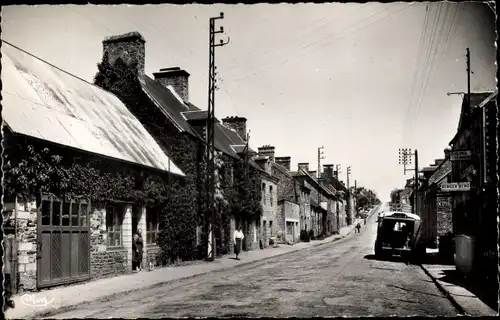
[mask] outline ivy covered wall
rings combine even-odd
[[[179,131],[142,90],[135,64],[127,65],[120,58],[110,65],[105,54],[103,60],[98,66],[98,71],[94,80],[95,84],[117,95],[164,149],[172,159],[187,175],[183,189],[176,190],[179,196],[174,199],[178,211],[172,210],[167,210],[160,225],[161,231],[158,241],[166,260],[175,258],[168,256],[168,252],[176,253],[182,259],[203,258],[207,248],[208,223],[212,218],[207,206],[206,174],[207,166],[204,141],[187,133]],[[230,223],[232,215],[235,219],[249,220],[259,216],[262,211],[260,207],[260,184],[258,172],[251,168],[248,183],[245,178],[244,161],[218,152],[216,156],[216,199],[215,232],[217,247],[215,251],[219,254],[229,253],[232,241]],[[177,238],[183,243],[192,243],[192,247],[177,248]],[[202,226],[201,243],[196,238],[196,226]],[[177,249],[171,250],[172,245]]]

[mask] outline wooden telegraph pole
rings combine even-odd
[[[206,155],[207,163],[207,195],[208,213],[206,219],[208,223],[207,255],[206,259],[209,261],[214,261],[216,245],[215,240],[215,222],[216,218],[215,203],[215,146],[214,140],[215,122],[215,102],[216,80],[215,51],[215,47],[223,46],[229,43],[229,37],[226,43],[221,39],[219,44],[215,44],[215,35],[224,32],[222,25],[219,31],[215,31],[215,20],[223,19],[225,15],[221,12],[220,16],[216,17],[211,17],[209,21],[209,73],[208,96],[208,110]]]

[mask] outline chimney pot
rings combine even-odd
[[[232,129],[236,131],[242,140],[246,142],[247,137],[246,136],[247,133],[246,126],[247,119],[243,117],[238,117],[230,116],[232,117],[227,117],[223,119],[222,120],[223,124]]]
[[[309,163],[298,163],[298,169],[301,170],[301,169],[307,172],[309,172]]]
[[[168,68],[163,68],[158,71],[160,72],[152,73],[156,81],[166,88],[169,86],[172,86],[177,94],[186,102],[190,101],[189,100],[189,78],[190,74],[186,71],[178,67],[172,67]]]
[[[287,156],[289,157],[275,157],[275,162],[278,164],[282,165],[284,167],[289,171],[290,171],[291,157]]]
[[[139,32],[129,32],[129,33],[107,37],[102,41],[103,45],[103,60],[105,54],[107,54],[109,63],[113,65],[118,58],[119,58],[129,65],[133,62],[137,62],[137,70],[139,75],[143,75],[145,68],[145,40]]]
[[[274,156],[275,152],[275,147],[269,145],[265,145],[263,146],[258,148],[258,152],[260,154],[258,155],[267,156],[270,158],[271,162],[274,162],[275,160]]]

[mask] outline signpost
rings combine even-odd
[[[469,150],[452,150],[450,154],[450,160],[453,161],[466,161],[471,159],[472,152]]]
[[[450,192],[459,191],[470,191],[471,187],[471,186],[470,182],[453,182],[451,183],[445,183],[441,185],[441,191],[452,191]]]

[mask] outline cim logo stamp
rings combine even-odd
[[[21,303],[28,306],[37,307],[45,307],[47,306],[55,300],[53,298],[41,297],[37,297],[34,295],[28,294],[24,294],[21,298]]]

